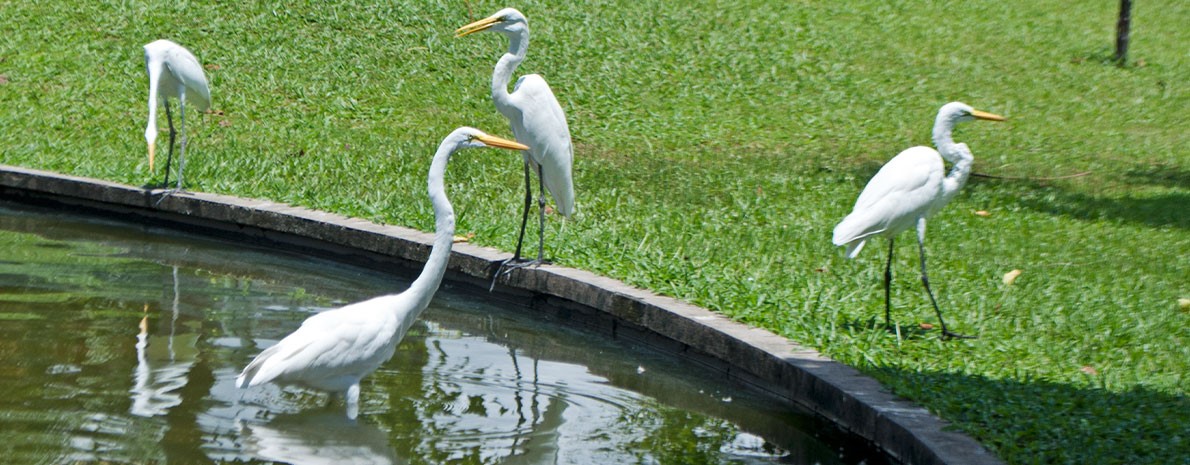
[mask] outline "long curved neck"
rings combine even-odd
[[[498,110],[507,117],[511,118],[508,111],[516,111],[512,104],[508,87],[512,76],[516,69],[524,60],[526,56],[529,42],[529,35],[527,27],[522,33],[509,35],[509,51],[500,58],[494,70],[492,79],[491,90],[492,97]]]
[[[415,295],[417,312],[422,311],[429,303],[444,277],[451,252],[455,227],[455,217],[453,208],[446,194],[444,184],[444,176],[447,164],[454,148],[445,142],[439,148],[433,159],[428,176],[428,191],[435,214],[435,237],[429,257],[421,273],[406,292]]]
[[[146,139],[149,143],[155,141],[158,133],[157,124],[158,90],[161,74],[163,70],[163,65],[158,61],[146,60],[146,68],[149,80],[149,84],[148,107],[149,111],[148,122],[146,128]]]
[[[952,135],[954,126],[953,122],[940,119],[935,125],[933,132],[933,140],[941,156],[953,165],[943,181],[943,195],[947,202],[964,186],[970,175],[973,164],[973,156],[965,144],[954,142]]]

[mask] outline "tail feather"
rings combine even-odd
[[[260,366],[259,359],[254,361],[243,370],[236,378],[236,386],[241,389],[246,388],[252,385],[252,382],[259,371]]]
[[[242,371],[236,378],[236,386],[239,388],[245,388],[269,382],[277,375],[275,374],[268,376],[259,376],[261,369],[276,351],[281,344],[277,344],[270,347],[259,354]]]
[[[872,222],[866,218],[852,213],[846,217],[834,228],[832,240],[833,244],[837,246],[847,245],[846,254],[847,258],[851,259],[858,255],[868,238],[875,235],[881,234],[884,230],[883,225],[868,225]]]
[[[858,240],[847,244],[847,248],[845,252],[846,258],[850,259],[854,259],[862,249],[867,241],[865,240]]]

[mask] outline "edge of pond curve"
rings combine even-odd
[[[645,340],[663,350],[693,359],[736,380],[743,381],[798,404],[870,442],[899,462],[917,464],[1003,464],[976,440],[948,427],[948,423],[917,405],[892,394],[876,380],[769,331],[741,324],[704,308],[627,285],[619,281],[578,269],[546,265],[536,268],[518,268],[501,280],[491,298],[533,308],[550,308],[555,318],[578,320],[612,336]],[[316,255],[402,262],[415,270],[428,256],[433,234],[273,202],[197,192],[179,192],[163,197],[163,191],[0,164],[0,200],[57,204],[139,220],[186,226],[256,242],[279,243]],[[449,280],[468,282],[485,288],[497,265],[511,254],[466,243],[455,243],[449,265]]]

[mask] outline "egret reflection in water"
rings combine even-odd
[[[347,465],[360,464],[383,465],[409,463],[398,457],[389,442],[388,433],[364,420],[355,420],[347,418],[340,409],[327,409],[279,415],[265,423],[242,423],[240,432],[244,453],[257,459],[300,465]]]
[[[180,292],[178,278],[178,265],[172,267],[172,285],[173,297],[170,314],[168,316],[168,333],[155,336],[150,334],[149,328],[151,317],[149,304],[144,305],[145,316],[140,320],[136,344],[137,364],[134,375],[130,413],[144,417],[163,415],[182,402],[181,395],[176,392],[186,385],[189,372],[198,354],[197,344],[198,334],[187,332],[181,335],[177,334]]]

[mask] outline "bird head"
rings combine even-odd
[[[970,106],[961,102],[950,102],[943,106],[939,111],[937,119],[940,124],[942,121],[948,122],[952,125],[956,123],[976,120],[977,119],[992,121],[1004,121],[1007,119],[1002,116],[974,109]]]
[[[446,140],[453,140],[459,148],[470,148],[487,147],[500,148],[514,150],[528,150],[528,147],[517,142],[489,135],[480,130],[469,127],[460,127],[451,133]]]
[[[456,30],[456,37],[463,37],[477,32],[490,31],[508,34],[519,34],[527,31],[527,18],[519,11],[514,8],[505,8],[486,18],[468,24]]]

